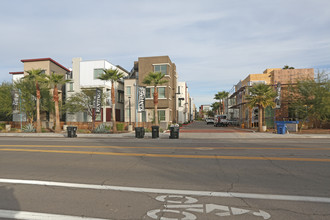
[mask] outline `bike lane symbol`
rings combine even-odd
[[[271,215],[263,210],[256,211],[238,208],[221,205],[215,204],[194,204],[199,201],[192,197],[179,195],[162,195],[155,198],[159,201],[165,203],[163,209],[157,209],[148,211],[147,214],[150,218],[160,220],[196,220],[197,218],[195,214],[190,212],[206,214],[210,214],[212,213],[217,216],[222,217],[239,215],[248,214],[265,219],[270,219]],[[165,217],[168,213],[171,217]],[[179,217],[172,217],[177,216]]]

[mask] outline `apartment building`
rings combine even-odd
[[[111,120],[112,107],[111,96],[111,82],[98,79],[98,77],[102,74],[104,69],[115,69],[122,73],[126,78],[130,73],[123,68],[115,65],[105,60],[91,60],[83,61],[80,57],[72,59],[72,71],[69,77],[72,81],[67,84],[67,96],[69,97],[78,92],[80,92],[83,90],[90,90],[101,89],[103,95],[105,95],[106,99],[105,105],[102,105],[101,112],[96,114],[96,122],[110,122]],[[119,82],[115,82],[114,86],[115,90],[116,102],[116,121],[124,121],[124,81],[122,80]],[[92,117],[86,112],[80,112],[78,113],[68,113],[66,119],[67,122],[92,122]]]
[[[297,80],[310,79],[314,79],[314,69],[289,69],[273,68],[271,69],[267,69],[261,74],[249,74],[246,78],[235,85],[235,92],[230,95],[229,100],[230,103],[235,103],[230,106],[231,109],[238,111],[238,117],[239,123],[245,127],[256,127],[258,124],[258,109],[257,107],[250,109],[247,104],[246,97],[248,94],[248,88],[252,86],[257,83],[262,83],[273,86],[275,90],[281,91],[280,96],[281,104],[276,110],[269,107],[265,109],[265,122],[268,128],[274,126],[274,120],[281,120],[289,118],[287,95],[287,90],[290,85],[294,85]]]
[[[176,122],[182,124],[189,121],[190,121],[190,103],[187,83],[185,82],[179,82],[177,83],[176,100],[177,118]]]
[[[70,70],[62,65],[51,58],[38,58],[36,59],[23,59],[20,61],[24,64],[23,71],[19,72],[12,72],[8,73],[13,75],[13,82],[17,81],[28,74],[27,71],[34,69],[42,69],[45,75],[50,75],[54,73],[58,74],[67,75],[70,73]],[[46,112],[42,111],[41,114],[41,121],[42,127],[47,128],[53,128],[55,121],[55,117],[54,113],[50,112]],[[20,112],[15,104],[19,105],[18,102],[14,100],[14,104],[13,119],[14,122],[22,121],[26,121],[26,116],[24,112]],[[63,88],[59,88],[59,94],[60,100],[64,100],[66,92],[65,91],[65,86],[61,87]],[[15,99],[19,99],[19,94],[15,94]],[[50,92],[52,95],[52,90]]]
[[[202,104],[199,108],[199,116],[203,119],[207,118],[208,117],[207,112],[212,110],[212,109],[211,105],[207,104],[203,105]]]
[[[153,86],[144,84],[143,81],[149,72],[160,72],[165,74],[166,83],[157,87],[159,96],[158,99],[158,118],[161,128],[167,128],[168,125],[176,122],[177,118],[176,109],[176,98],[177,80],[178,76],[176,70],[176,66],[168,56],[156,56],[152,57],[139,57],[137,61],[134,62],[134,66],[131,72],[130,78],[125,80],[125,91],[131,91],[130,95],[125,95],[125,112],[129,113],[129,101],[131,104],[131,121],[132,117],[137,122],[153,122],[154,118]],[[137,111],[136,100],[136,91],[140,87],[145,87],[145,111],[139,112]],[[130,118],[125,116],[125,122]]]

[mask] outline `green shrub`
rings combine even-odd
[[[124,123],[117,123],[116,125],[117,131],[124,131]]]
[[[28,125],[23,126],[22,130],[24,131],[22,132],[30,133],[34,133],[36,131],[33,125],[31,124],[26,124]]]
[[[106,126],[107,125],[103,123],[101,124],[97,127],[97,128],[92,131],[92,133],[110,133],[109,129],[108,128],[110,127]]]

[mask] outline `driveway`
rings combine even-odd
[[[180,132],[183,133],[244,133],[248,132],[250,133],[253,131],[241,129],[236,127],[230,127],[232,126],[226,127],[216,127],[212,124],[206,124],[206,122],[204,121],[195,121],[187,125],[185,125],[180,128]]]

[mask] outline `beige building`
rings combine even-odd
[[[289,69],[273,68],[271,69],[267,69],[261,74],[250,74],[243,80],[238,83],[235,87],[235,91],[229,98],[233,104],[230,108],[238,110],[239,114],[238,119],[241,126],[246,127],[256,127],[258,124],[258,109],[256,108],[250,109],[245,98],[248,94],[248,88],[252,86],[257,83],[262,83],[273,86],[276,90],[279,84],[281,88],[281,92],[280,96],[281,104],[280,108],[276,110],[269,108],[266,109],[265,114],[265,122],[269,128],[274,124],[274,120],[287,120],[289,117],[287,97],[287,89],[289,85],[294,85],[298,80],[307,79],[314,79],[314,69]]]
[[[176,94],[177,80],[178,76],[176,70],[176,65],[170,60],[169,56],[156,56],[154,57],[139,57],[137,61],[134,62],[134,66],[131,72],[130,80],[126,79],[125,82],[125,122],[128,122],[129,118],[127,116],[129,113],[129,106],[128,108],[129,100],[129,96],[131,101],[131,120],[137,122],[153,122],[154,117],[153,86],[143,84],[143,80],[149,72],[160,72],[165,74],[164,79],[168,81],[168,82],[164,84],[157,87],[159,96],[158,99],[158,115],[161,128],[167,128],[168,125],[176,122]],[[145,111],[141,112],[136,112],[136,93],[137,87],[145,87],[146,91],[145,102]],[[128,92],[129,89],[131,93]]]
[[[37,59],[24,59],[20,61],[24,64],[23,70],[25,71],[21,72],[11,72],[9,73],[13,75],[13,81],[19,80],[21,78],[27,75],[27,71],[34,69],[42,69],[45,75],[50,75],[54,73],[58,74],[67,75],[70,73],[70,70],[65,67],[54,60],[50,58],[39,58]],[[47,128],[51,128],[53,127],[55,122],[55,118],[54,113],[48,112],[41,112],[41,117],[42,127]],[[63,88],[59,88],[59,94],[60,100],[64,100],[65,98],[65,87],[63,84]],[[13,117],[13,121],[18,121],[19,119],[20,118],[24,118],[24,122],[26,119],[25,117],[17,117],[17,116],[14,111]],[[52,89],[50,92],[51,92],[52,95]]]

